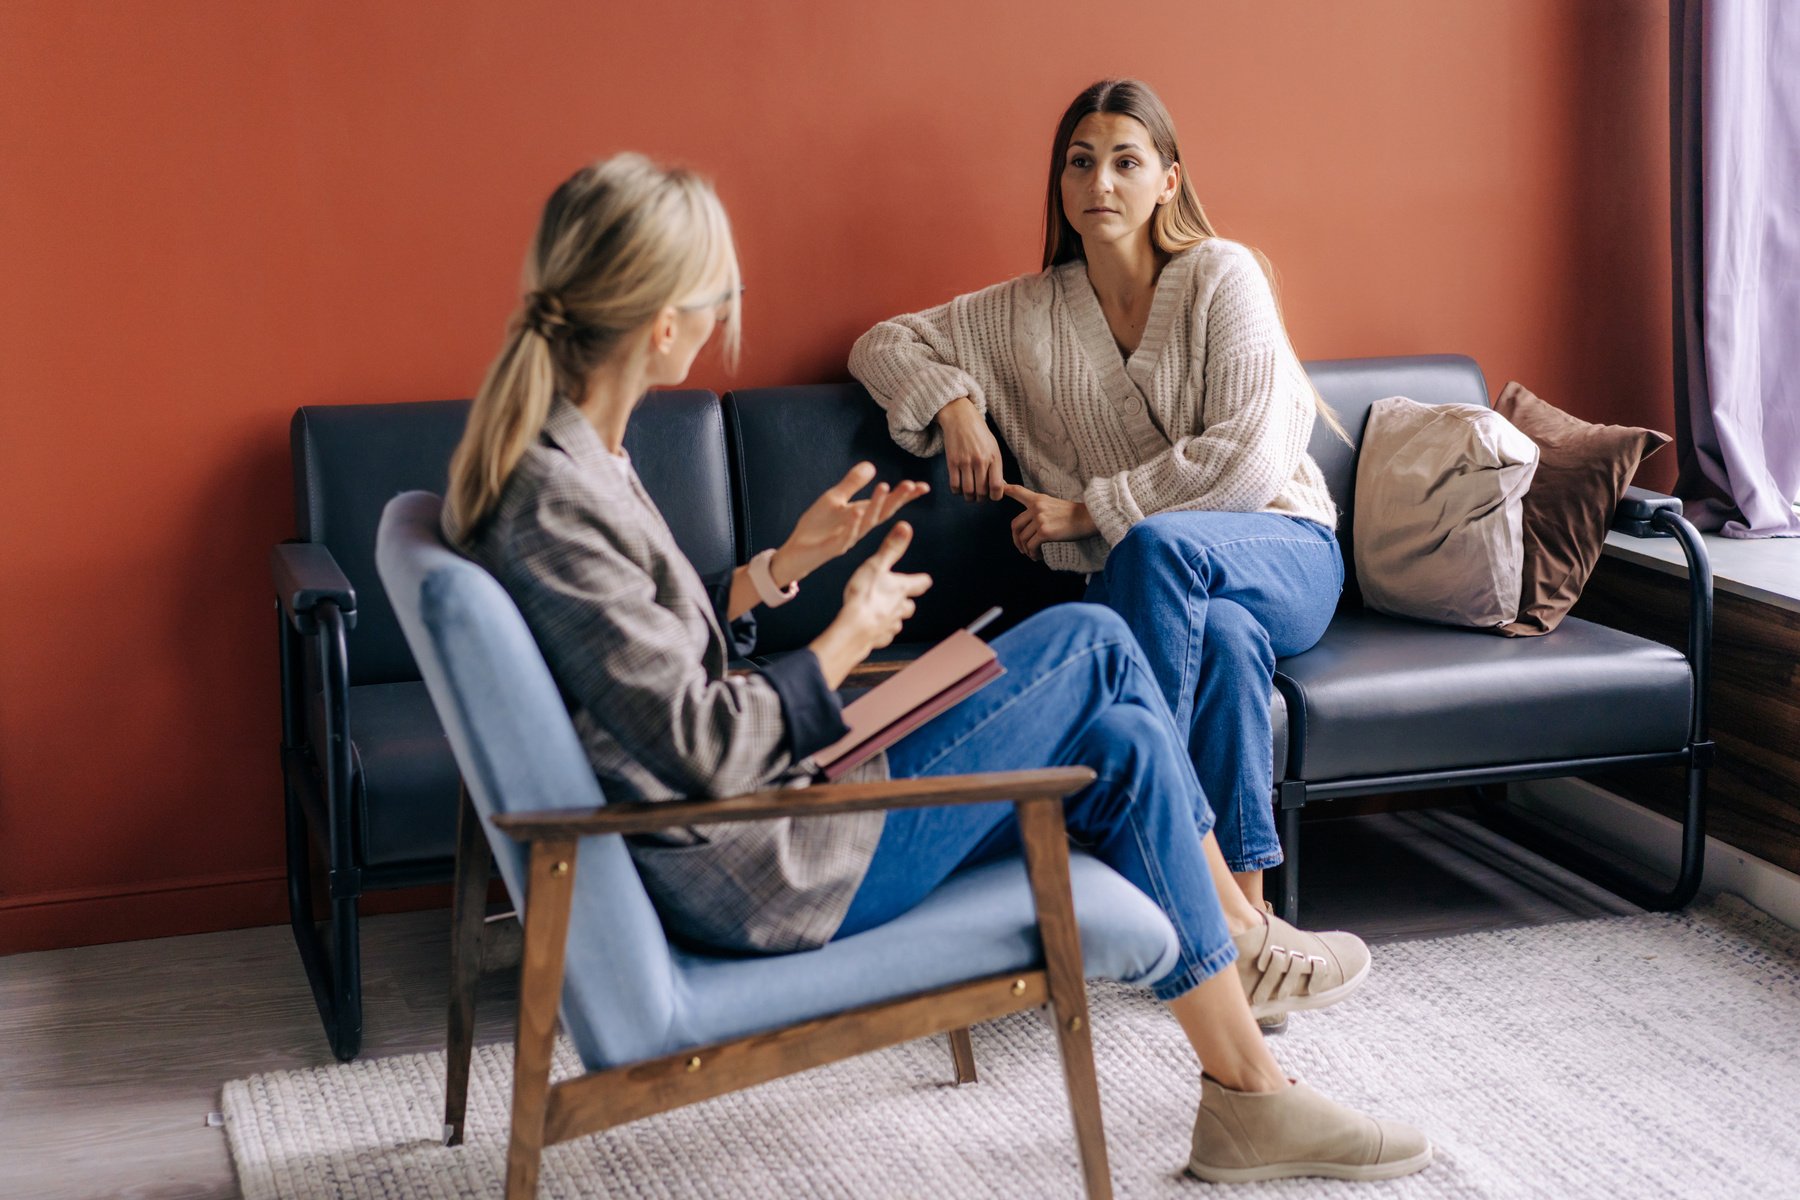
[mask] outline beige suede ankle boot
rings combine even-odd
[[[1298,1080],[1277,1093],[1234,1092],[1210,1077],[1203,1077],[1203,1093],[1194,1131],[1189,1171],[1202,1180],[1221,1184],[1301,1176],[1321,1176],[1351,1180],[1391,1179],[1421,1170],[1432,1158],[1432,1148],[1421,1131],[1399,1122],[1368,1117],[1330,1100]]]
[[[1267,903],[1263,904],[1263,923],[1233,937],[1238,953],[1237,969],[1253,1014],[1266,1029],[1284,1030],[1288,1013],[1326,1007],[1347,997],[1365,982],[1371,966],[1371,954],[1361,939],[1347,932],[1315,933],[1299,929],[1277,916]]]

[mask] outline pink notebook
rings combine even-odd
[[[977,635],[961,628],[842,710],[849,734],[812,756],[828,780],[835,780],[1004,673],[991,647]]]

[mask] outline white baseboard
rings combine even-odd
[[[1578,837],[1627,855],[1672,874],[1679,859],[1679,823],[1589,783],[1572,779],[1557,779],[1510,785],[1507,800],[1520,811]],[[1709,836],[1701,894],[1732,893],[1788,925],[1800,929],[1800,876]]]

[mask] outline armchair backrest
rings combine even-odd
[[[495,813],[599,806],[605,800],[547,665],[518,609],[493,575],[447,546],[439,533],[440,497],[411,491],[389,501],[381,516],[376,553],[379,572],[446,733],[511,897],[522,914],[526,905],[524,855],[517,843],[493,830],[489,820]],[[630,1061],[659,1040],[672,1018],[674,973],[666,935],[621,837],[584,838],[579,848],[565,978],[606,982],[609,1019],[605,1029],[581,1029],[582,1044],[596,1046],[610,1061]]]

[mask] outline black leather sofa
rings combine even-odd
[[[1682,907],[1697,889],[1704,845],[1704,779],[1711,752],[1705,710],[1712,593],[1704,546],[1673,499],[1633,491],[1615,521],[1638,536],[1677,536],[1689,557],[1694,597],[1686,652],[1573,618],[1547,638],[1512,639],[1388,618],[1362,610],[1352,578],[1338,616],[1317,648],[1278,663],[1272,753],[1287,865],[1277,902],[1288,916],[1298,913],[1299,815],[1306,804],[1346,796],[1573,775],[1632,766],[1680,766],[1689,780],[1682,863],[1674,884],[1658,889],[1606,862],[1567,852],[1566,860],[1649,907]],[[458,797],[454,763],[373,568],[374,531],[385,499],[411,487],[441,491],[467,401],[300,409],[292,422],[297,540],[274,548],[273,573],[278,598],[290,896],[294,933],[336,1054],[353,1058],[362,1038],[356,907],[362,891],[449,879]],[[727,567],[782,539],[804,507],[858,458],[875,461],[883,478],[927,478],[934,490],[906,512],[918,533],[903,566],[935,576],[904,636],[863,674],[872,679],[996,603],[1006,610],[1001,626],[1081,593],[1081,581],[1023,559],[1006,531],[1015,505],[967,502],[951,495],[942,459],[918,460],[891,443],[882,414],[857,384],[655,394],[633,420],[626,443],[643,480],[702,574]],[[1459,355],[1309,362],[1308,372],[1348,429],[1359,436],[1373,401],[1396,393],[1424,402],[1488,403],[1479,367]],[[758,656],[803,646],[834,613],[845,577],[877,537],[814,576],[793,604],[760,614]],[[1345,562],[1350,563],[1356,449],[1319,427],[1310,446],[1341,509]],[[327,896],[315,911],[310,858],[321,861]]]

